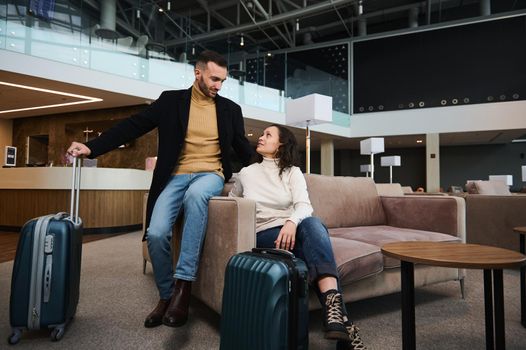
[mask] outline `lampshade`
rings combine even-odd
[[[323,123],[332,122],[332,97],[319,94],[312,94],[292,100],[286,100],[286,114],[285,116],[287,125],[296,126],[300,127],[309,125],[310,126]]]
[[[371,164],[364,164],[360,165],[360,172],[364,173],[371,172],[372,166],[371,168]]]
[[[364,140],[360,141],[360,154],[363,155],[368,155],[373,154],[380,153],[384,152],[384,138],[369,138]]]
[[[401,166],[401,157],[399,156],[383,156],[385,157],[381,157],[381,166]]]
[[[521,167],[522,171],[522,181],[525,182],[526,182],[526,166],[523,166]]]
[[[490,175],[489,178],[490,181],[501,181],[505,183],[506,185],[511,186],[513,185],[513,176],[511,175]]]

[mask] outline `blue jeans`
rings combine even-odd
[[[292,253],[297,257],[303,260],[307,266],[309,277],[309,283],[314,289],[322,306],[324,306],[324,302],[322,294],[316,282],[322,277],[331,276],[336,278],[339,292],[341,292],[341,288],[339,282],[339,277],[333,252],[327,229],[318,217],[308,217],[301,221],[296,230],[295,245]],[[264,248],[275,248],[275,241],[278,236],[282,226],[277,226],[257,233],[257,247]],[[344,303],[342,306],[345,318],[348,314]]]
[[[329,275],[338,279],[338,274],[329,236],[327,229],[321,221],[315,217],[308,217],[299,224],[296,229],[296,240],[294,248],[292,252],[295,256],[305,261],[309,272],[309,283],[313,284],[321,277]],[[275,248],[275,241],[278,236],[282,226],[277,226],[257,233],[257,247],[266,248]]]
[[[170,298],[173,290],[173,277],[188,281],[195,281],[202,247],[206,231],[208,215],[208,203],[210,198],[220,194],[224,184],[223,178],[214,173],[195,173],[191,174],[183,174],[172,176],[156,201],[147,232],[147,242],[155,279],[162,300]],[[184,211],[184,223],[181,244],[181,250],[174,274],[172,265],[171,248],[172,229],[182,207]]]

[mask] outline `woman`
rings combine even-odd
[[[324,313],[323,323],[326,339],[351,340],[354,349],[365,349],[357,332],[357,328],[348,321],[338,284],[338,274],[327,229],[318,218],[311,216],[313,209],[310,202],[304,177],[300,169],[296,165],[298,161],[297,141],[289,130],[279,125],[272,125],[265,129],[263,135],[259,138],[256,150],[259,161],[241,170],[229,195],[245,197],[256,201],[256,220],[257,246],[265,248],[278,248],[292,251],[296,256],[304,260],[309,270],[309,282],[317,291]]]

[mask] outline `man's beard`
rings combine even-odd
[[[206,85],[203,78],[201,77],[198,81],[198,85],[201,91],[205,96],[213,98],[217,95],[217,92],[214,94],[211,93],[211,91]]]

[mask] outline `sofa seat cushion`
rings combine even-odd
[[[383,255],[379,247],[366,243],[339,237],[331,237],[331,241],[338,271],[340,278],[340,285],[346,285],[357,280],[382,272],[383,268]]]
[[[329,230],[330,234],[332,238],[343,238],[362,242],[376,246],[380,249],[385,244],[400,241],[426,241],[449,242],[460,242],[460,238],[451,235],[435,232],[411,229],[382,225],[375,226],[363,226],[344,228],[333,229]],[[400,261],[396,259],[383,256],[383,269],[390,268],[400,267]]]

